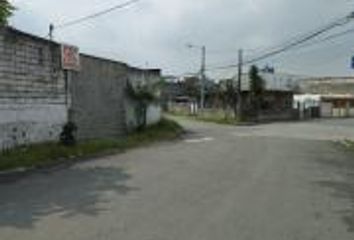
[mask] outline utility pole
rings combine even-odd
[[[187,44],[187,47],[190,48],[201,49],[202,57],[201,55],[201,60],[200,79],[200,110],[203,111],[205,106],[205,93],[206,75],[205,73],[206,69],[206,47],[204,46],[200,46],[191,44]]]
[[[242,76],[243,58],[243,51],[241,48],[238,52],[238,76],[237,93],[237,112],[238,116],[236,116],[240,119],[242,119],[242,113],[243,109],[242,104]]]
[[[206,78],[205,74],[206,62],[206,47],[204,46],[202,46],[202,50],[201,73],[201,88],[200,90],[201,92],[200,107],[202,111],[204,110],[205,98],[205,86]]]
[[[49,38],[52,42],[53,38],[54,26],[55,25],[51,24],[49,26]]]

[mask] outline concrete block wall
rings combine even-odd
[[[72,119],[78,126],[78,139],[112,138],[124,135],[126,131],[124,99],[124,93],[127,80],[127,65],[125,64],[95,57],[86,55],[81,55],[80,59],[81,63],[81,71],[73,74],[71,81],[72,107],[71,109]]]
[[[128,97],[126,90],[128,80],[135,86],[138,84],[155,84],[161,79],[159,70],[144,70],[131,67],[124,63],[83,54],[80,57],[81,67],[81,71],[77,73],[73,73],[70,82],[71,103],[70,118],[75,122],[78,127],[77,137],[81,139],[113,138],[123,136],[128,132],[134,130],[138,125],[136,113],[136,102]],[[147,124],[150,125],[159,122],[161,118],[161,109],[159,104],[151,104],[147,110]]]
[[[46,141],[57,140],[63,125],[67,120],[67,113],[64,75],[60,68],[60,46],[54,43],[19,31],[11,28],[0,28],[0,149],[7,148],[27,143]]]
[[[65,74],[61,67],[61,50],[59,44],[10,28],[0,28],[0,149],[9,148],[18,145],[47,141],[57,141],[63,126],[69,120],[74,121],[78,127],[77,135],[79,139],[113,138],[125,135],[128,131],[136,128],[135,102],[127,98],[126,87],[129,80],[134,84],[153,84],[160,80],[160,70],[144,70],[132,67],[120,62],[87,55],[80,55],[81,68],[79,72],[69,72]],[[153,104],[148,108],[147,117],[148,125],[158,122],[161,117],[161,110],[158,104]]]

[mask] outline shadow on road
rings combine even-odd
[[[33,228],[35,223],[46,216],[53,214],[63,218],[69,218],[81,214],[81,215],[96,216],[101,212],[107,210],[101,206],[108,202],[107,195],[112,194],[125,195],[136,189],[126,185],[126,181],[132,177],[129,174],[125,173],[123,169],[110,167],[108,168],[99,167],[97,168],[72,168],[57,172],[48,176],[39,175],[31,177],[22,181],[4,186],[0,186],[0,227]]]
[[[349,201],[351,205],[350,208],[337,211],[343,216],[342,218],[343,222],[347,225],[347,230],[350,232],[354,232],[354,152],[346,150],[342,146],[338,146],[340,152],[335,156],[325,157],[317,161],[323,164],[330,168],[330,171],[335,171],[342,177],[335,179],[319,181],[315,182],[322,187],[328,188],[332,190],[332,196],[344,200]]]

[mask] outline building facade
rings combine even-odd
[[[309,117],[313,116],[312,111],[319,112],[314,116],[327,118],[332,117],[354,117],[354,77],[318,77],[316,78],[306,78],[302,79],[299,85],[302,94],[295,96],[296,103],[295,107],[299,109],[303,118]]]
[[[258,119],[262,121],[290,120],[296,118],[296,115],[293,108],[293,102],[294,92],[296,91],[298,78],[297,76],[288,74],[272,72],[262,72],[262,70],[259,74],[262,79],[263,79],[264,83],[265,90],[263,98],[263,102]],[[243,105],[250,105],[250,85],[251,81],[248,74],[243,75],[241,87],[242,93]]]

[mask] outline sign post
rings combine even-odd
[[[79,48],[74,46],[68,45],[63,44],[61,47],[61,57],[62,69],[66,70],[79,71],[80,69],[80,61]]]
[[[64,71],[65,85],[66,99],[66,103],[68,110],[68,121],[70,122],[72,119],[72,105],[70,93],[71,85],[71,75],[72,71],[80,71],[80,59],[79,48],[74,46],[63,44],[61,46],[61,64],[62,68]]]

